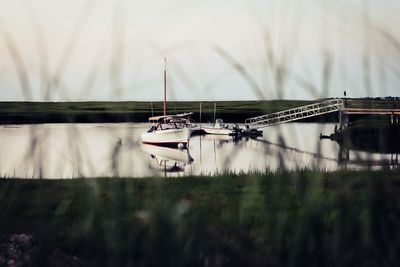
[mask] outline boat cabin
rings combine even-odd
[[[190,113],[186,113],[174,115],[157,116],[151,117],[149,118],[149,122],[155,124],[147,131],[150,132],[161,130],[174,129],[179,129],[189,127],[191,123],[189,116],[193,114],[191,111]]]

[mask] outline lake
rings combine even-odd
[[[4,125],[0,127],[0,173],[1,177],[38,178],[118,177],[144,177],[157,175],[164,176],[210,175],[224,172],[247,173],[257,171],[274,171],[280,169],[296,170],[304,169],[334,171],[344,169],[372,169],[395,168],[399,166],[398,154],[373,153],[346,148],[331,140],[320,140],[319,134],[331,134],[334,130],[335,124],[302,123],[288,123],[263,129],[263,137],[235,139],[227,136],[204,135],[191,137],[188,151],[141,144],[139,138],[141,133],[147,130],[149,125],[145,123],[118,123],[116,124],[45,124],[23,125]]]

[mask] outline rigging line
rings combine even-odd
[[[174,88],[173,77],[172,73],[168,68],[168,81],[170,85],[171,91],[170,89],[170,94],[173,101],[172,103],[174,108],[175,114],[177,114],[177,112],[175,102],[176,99],[175,98],[174,90],[175,86]]]
[[[167,73],[168,81],[170,85],[170,89],[169,91],[171,96],[172,102],[174,108],[175,114],[177,114],[177,110],[175,101],[175,97],[173,87],[175,84],[173,79],[173,75],[171,74],[174,74],[170,71],[168,65],[167,67]]]
[[[172,95],[174,100],[173,104],[175,112],[176,115],[177,113],[176,103],[175,100],[176,102],[176,97],[174,93],[174,90],[171,90]],[[172,75],[170,75],[170,80],[171,78],[170,84],[171,82],[171,88],[177,88],[176,85],[175,81],[174,80]]]

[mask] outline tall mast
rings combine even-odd
[[[164,58],[164,104],[163,106],[164,116],[166,116],[166,85],[167,87],[166,82],[166,58]]]
[[[214,104],[214,124],[216,121],[216,101]]]

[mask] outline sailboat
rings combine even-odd
[[[190,122],[189,117],[193,112],[174,115],[167,115],[166,110],[166,103],[167,81],[166,61],[165,59],[164,70],[164,92],[163,115],[161,116],[150,117],[149,122],[153,124],[148,131],[141,134],[141,139],[144,144],[160,145],[163,146],[177,147],[181,148],[186,147],[189,141],[190,133]]]

